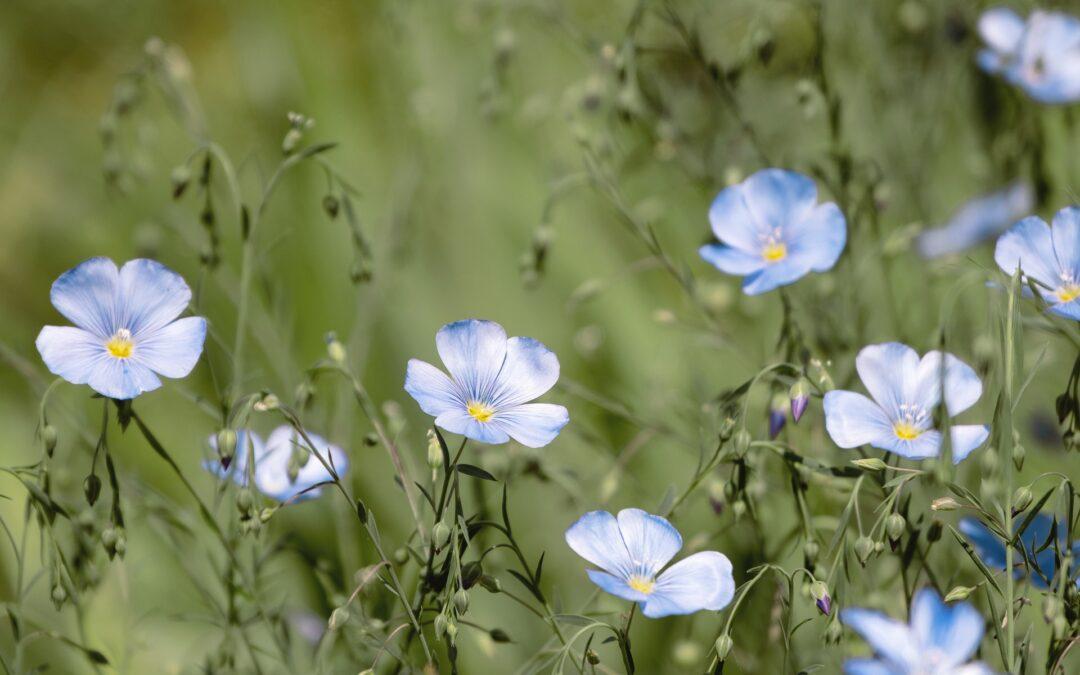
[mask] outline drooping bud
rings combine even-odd
[[[927,532],[927,540],[930,542],[936,542],[940,540],[943,532],[943,522],[935,517],[931,522]]]
[[[261,510],[259,514],[259,521],[262,523],[267,523],[273,516],[276,513],[277,507],[266,507]]]
[[[945,599],[944,597],[945,602],[952,602],[966,599],[977,589],[974,587],[956,586],[946,594]]]
[[[254,504],[254,498],[250,490],[245,487],[238,491],[236,498],[236,505],[240,513],[245,516],[249,515]]]
[[[443,549],[449,541],[451,532],[449,527],[445,523],[439,522],[434,527],[432,531],[432,541],[436,548],[437,549]]]
[[[824,639],[827,644],[838,644],[842,638],[843,630],[839,622],[834,618],[829,624],[825,632]]]
[[[459,589],[455,594],[453,600],[458,615],[463,615],[468,611],[469,603],[469,597],[468,592],[463,589]]]
[[[854,546],[856,554],[861,564],[865,565],[869,559],[874,550],[874,541],[869,537],[864,535],[859,537],[856,541]]]
[[[750,434],[745,427],[743,427],[736,431],[732,438],[732,445],[734,454],[738,457],[742,457],[746,452],[752,440]]]
[[[733,646],[733,639],[726,633],[717,638],[714,644],[714,648],[717,654],[718,661],[724,662]]]
[[[340,209],[340,203],[337,197],[332,194],[328,194],[323,197],[322,206],[329,218],[334,219],[337,217]]]
[[[598,654],[592,649],[588,649],[586,652],[586,658],[589,664],[594,666],[600,664],[600,658]]]
[[[829,593],[828,587],[823,581],[815,580],[810,586],[810,592],[815,601],[817,607],[823,615],[828,616],[831,612],[831,597]]]
[[[346,624],[350,618],[350,614],[348,610],[344,605],[336,608],[331,615],[328,624],[329,631],[335,631]]]
[[[41,436],[46,454],[51,458],[57,444],[58,436],[56,428],[50,424],[46,424],[42,429]]]
[[[99,477],[95,474],[91,472],[84,480],[83,486],[85,498],[91,507],[95,504],[100,494],[102,483]]]
[[[938,498],[932,501],[931,505],[931,509],[935,511],[951,511],[960,508],[960,504],[952,497],[947,496]]]
[[[886,531],[890,541],[895,542],[900,540],[906,528],[906,522],[903,516],[898,513],[891,513],[886,520]]]
[[[68,597],[68,593],[62,584],[58,583],[52,587],[51,598],[54,605],[57,610],[61,608]]]
[[[187,165],[179,165],[172,170],[170,177],[172,188],[172,195],[174,199],[178,199],[183,195],[191,180],[191,171]]]
[[[442,467],[443,463],[443,453],[437,436],[434,431],[429,429],[427,433],[428,444],[427,449],[427,462],[432,471],[436,471]]]
[[[865,471],[872,471],[876,472],[885,470],[888,466],[884,461],[878,458],[866,458],[862,459],[852,460],[852,463]]]
[[[270,392],[265,392],[262,396],[253,406],[254,410],[261,412],[265,412],[275,410],[280,406],[280,400],[276,395]]]
[[[1022,444],[1018,443],[1014,445],[1012,452],[1012,460],[1017,471],[1022,471],[1023,466],[1026,455],[1026,450]]]
[[[1032,504],[1033,496],[1029,486],[1021,486],[1014,492],[1012,500],[1012,515],[1014,516],[1026,510]]]
[[[803,550],[805,559],[808,564],[808,567],[812,566],[817,560],[820,550],[820,546],[816,540],[808,540],[804,545]]]
[[[1061,611],[1061,603],[1055,595],[1047,594],[1044,598],[1042,605],[1042,612],[1044,620],[1048,624],[1052,623]]]
[[[235,430],[225,427],[218,431],[216,436],[217,450],[223,467],[227,469],[233,458],[235,453],[237,442],[237,435]]]
[[[332,362],[340,366],[345,363],[347,355],[344,345],[338,339],[335,333],[331,332],[326,335],[327,352],[328,356]]]
[[[770,439],[775,439],[786,424],[787,415],[788,399],[782,393],[778,393],[773,396],[770,404],[768,413],[769,429],[769,435]]]
[[[810,385],[808,381],[805,377],[800,377],[792,386],[789,391],[790,406],[793,420],[797,425],[808,406],[809,400]]]
[[[436,638],[441,640],[444,635],[445,635],[447,626],[447,619],[445,615],[439,614],[434,621],[433,627]]]
[[[732,513],[735,519],[736,520],[740,520],[743,515],[745,515],[747,508],[746,502],[740,498],[732,504]]]
[[[477,583],[483,574],[483,569],[480,561],[470,561],[462,565],[461,572],[461,580],[463,589],[470,589]]]
[[[486,590],[492,593],[498,593],[502,591],[501,584],[498,578],[485,574],[479,578],[479,584]]]
[[[446,627],[446,634],[452,644],[454,643],[458,630],[456,623],[448,620]]]

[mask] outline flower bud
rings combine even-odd
[[[722,662],[726,659],[733,646],[733,639],[726,633],[717,638],[714,644],[714,648],[716,652],[718,660]]]
[[[340,606],[333,611],[328,622],[328,627],[330,631],[334,631],[345,625],[350,620],[350,614],[348,610],[345,606]]]
[[[588,649],[586,652],[586,658],[589,664],[594,666],[600,664],[600,658],[598,654],[592,649]]]
[[[462,588],[469,589],[477,583],[483,574],[483,569],[480,561],[471,561],[462,565],[461,576]]]
[[[808,407],[809,399],[810,385],[808,380],[804,377],[800,377],[792,386],[789,391],[790,406],[793,420],[797,424]]]
[[[91,507],[95,504],[100,494],[102,483],[99,477],[95,474],[91,473],[84,480],[83,486],[85,498]]]
[[[445,635],[447,626],[447,619],[445,615],[441,614],[435,617],[433,627],[436,638],[441,640],[444,635]]]
[[[1012,452],[1012,460],[1017,471],[1022,471],[1023,466],[1026,455],[1026,450],[1022,444],[1018,443],[1014,445]]]
[[[247,516],[251,511],[254,504],[254,498],[250,490],[246,487],[239,490],[236,497],[236,505],[240,513]]]
[[[932,501],[931,505],[931,509],[935,511],[951,511],[960,508],[960,504],[952,497],[941,497]]]
[[[1014,492],[1012,500],[1012,514],[1014,516],[1026,510],[1031,505],[1033,498],[1032,492],[1028,486],[1021,486]]]
[[[439,522],[434,527],[432,531],[432,541],[436,548],[437,549],[442,549],[449,542],[450,536],[450,529],[444,522]]]
[[[108,527],[102,531],[100,536],[103,546],[107,549],[111,549],[114,547],[117,540],[118,532],[112,527]]]
[[[191,179],[191,171],[187,165],[179,165],[172,170],[170,177],[172,188],[172,193],[173,199],[178,199],[182,196],[189,184]]]
[[[738,520],[744,515],[747,509],[746,501],[739,499],[732,504],[732,513],[735,519]]]
[[[503,630],[498,628],[494,628],[489,631],[489,636],[494,642],[499,643],[507,643],[511,641],[509,635]]]
[[[783,394],[778,393],[772,397],[768,413],[769,435],[769,439],[775,439],[783,428],[785,426],[788,400]]]
[[[738,457],[742,457],[746,452],[752,440],[750,434],[744,426],[733,434],[732,441],[734,454]]]
[[[459,589],[455,594],[453,600],[457,614],[460,615],[467,613],[469,605],[469,597],[468,592],[463,589]]]
[[[501,583],[498,578],[485,574],[480,577],[479,584],[486,590],[492,593],[497,593],[501,592]]]
[[[339,213],[340,207],[340,203],[336,196],[332,194],[328,194],[323,197],[322,204],[323,209],[330,219],[335,219]]]
[[[60,584],[58,583],[52,587],[51,598],[53,603],[57,610],[61,608],[68,597],[68,594],[65,588]]]
[[[859,537],[855,543],[855,552],[860,562],[865,566],[874,550],[874,541],[865,535]]]
[[[266,507],[261,510],[259,514],[259,521],[262,523],[267,523],[273,516],[276,512],[277,508],[275,507]]]
[[[266,391],[259,400],[253,405],[253,409],[259,412],[265,412],[275,410],[280,406],[280,401],[275,394]]]
[[[409,555],[407,549],[403,547],[396,549],[393,555],[394,562],[399,565],[403,565],[409,560]]]
[[[828,616],[831,612],[831,597],[828,590],[828,586],[823,582],[819,580],[815,580],[810,586],[810,591],[811,595],[815,600],[816,606],[823,615]]]
[[[943,522],[935,517],[931,522],[927,531],[927,540],[930,542],[936,542],[940,540],[943,530]]]
[[[1045,622],[1049,624],[1053,622],[1056,617],[1060,614],[1061,608],[1061,604],[1057,597],[1048,593],[1043,599],[1042,608],[1042,612]]]
[[[235,430],[226,427],[219,430],[216,436],[217,450],[223,464],[226,468],[231,461],[236,451],[237,437]]]
[[[117,534],[117,535],[114,547],[115,554],[123,558],[126,552],[126,536],[121,532]]]
[[[974,587],[956,586],[946,594],[945,599],[944,597],[945,602],[952,602],[966,599],[977,589]]]
[[[886,469],[888,465],[882,460],[878,458],[865,458],[863,459],[852,460],[852,463],[865,471],[882,471]]]
[[[458,630],[456,623],[448,620],[446,627],[446,634],[452,644],[454,643]]]
[[[41,435],[46,454],[51,458],[57,444],[58,436],[56,428],[49,424],[47,424],[42,428]]]
[[[808,540],[803,547],[804,556],[809,564],[810,567],[817,559],[820,551],[820,547],[817,541],[813,540]]]
[[[843,630],[839,622],[834,617],[834,620],[830,622],[825,632],[824,640],[828,644],[837,644],[842,640]]]
[[[283,139],[282,144],[282,150],[284,154],[291,154],[296,149],[302,138],[302,131],[294,127],[289,129]]]
[[[442,467],[443,463],[443,453],[437,436],[433,430],[428,430],[427,435],[428,440],[427,453],[427,462],[432,471],[436,471]]]
[[[899,541],[903,534],[906,528],[906,522],[903,516],[898,513],[891,513],[886,520],[886,531],[888,536],[891,541]]]
[[[335,334],[332,332],[326,335],[327,353],[332,362],[340,366],[345,363],[347,355],[344,345],[338,340]]]

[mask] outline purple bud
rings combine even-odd
[[[804,377],[800,377],[792,386],[789,391],[790,403],[794,423],[798,423],[808,407],[809,399],[809,385]]]
[[[786,422],[786,415],[784,410],[770,409],[769,414],[769,435],[770,439],[775,439],[783,428]]]
[[[819,610],[822,614],[826,616],[830,615],[831,611],[831,597],[826,594],[821,598],[816,601],[816,605]]]

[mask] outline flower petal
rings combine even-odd
[[[966,459],[969,454],[983,444],[989,436],[990,431],[987,425],[958,425],[950,427],[951,451],[953,462],[958,463]]]
[[[94,390],[107,397],[120,400],[132,399],[143,393],[155,390],[161,386],[160,380],[150,369],[133,359],[118,359],[110,356],[99,360],[87,383]]]
[[[189,304],[192,294],[190,288],[181,276],[155,260],[145,259],[133,259],[124,264],[119,273],[120,304],[118,308],[120,323],[117,327],[129,329],[138,341],[139,336],[153,333],[178,317]]]
[[[650,514],[640,509],[630,508],[619,511],[617,519],[622,537],[630,557],[635,562],[635,568],[632,572],[648,578],[654,577],[678,552],[682,545],[682,537],[676,528],[667,520],[659,516]]]
[[[744,198],[748,209],[754,217],[760,228],[764,228],[766,232],[778,230],[786,233],[789,228],[802,222],[807,213],[813,208],[817,200],[817,189],[813,180],[796,172],[778,169],[764,169],[753,174],[742,183]]]
[[[51,287],[50,299],[55,308],[74,324],[102,338],[109,338],[117,328],[118,314],[117,301],[119,290],[119,273],[114,263],[108,258],[96,257],[87,260],[60,275]]]
[[[1004,570],[1006,558],[1005,544],[985,524],[973,517],[965,517],[960,520],[958,527],[972,545],[980,559],[989,567]]]
[[[464,409],[451,409],[438,415],[435,420],[435,424],[448,431],[459,434],[476,441],[489,444],[500,444],[508,442],[510,437],[500,424],[496,424],[494,420],[485,423],[477,420]]]
[[[976,653],[984,632],[984,619],[970,603],[962,602],[947,606],[934,589],[922,589],[914,597],[911,612],[911,629],[923,649],[935,650],[936,654],[941,660],[937,662],[942,669],[946,670],[966,662]]]
[[[1080,299],[1076,299],[1069,302],[1055,304],[1048,308],[1047,312],[1075,320],[1080,320]]]
[[[1053,220],[1052,233],[1053,245],[1058,268],[1075,280],[1080,280],[1080,207],[1066,207],[1057,212]]]
[[[516,406],[507,410],[499,410],[490,423],[521,444],[533,448],[543,447],[551,442],[569,421],[568,409],[560,405],[544,403],[533,403]]]
[[[921,659],[921,652],[915,637],[907,624],[891,618],[880,612],[859,608],[849,608],[841,611],[840,615],[841,621],[861,635],[877,654],[893,664],[903,667],[902,672],[914,671]]]
[[[40,332],[36,342],[36,346],[50,372],[74,384],[86,384],[103,359],[112,358],[108,353],[101,338],[83,329],[69,326],[60,327],[52,326],[44,326]]]
[[[1012,275],[1019,266],[1027,275],[1049,288],[1056,288],[1060,280],[1055,257],[1050,226],[1040,218],[1031,216],[1016,223],[998,239],[995,250],[995,261],[1006,274]]]
[[[942,436],[940,432],[934,429],[929,429],[921,432],[917,438],[910,440],[901,439],[894,434],[891,438],[882,438],[880,443],[871,443],[875,447],[892,452],[907,459],[916,460],[921,460],[939,456],[941,451]]]
[[[206,320],[201,317],[185,317],[153,331],[143,330],[141,339],[138,339],[132,358],[159,374],[171,378],[181,378],[187,376],[195,366],[202,352],[206,334]]]
[[[753,256],[759,257],[763,242],[769,233],[766,227],[755,218],[748,208],[744,196],[744,185],[738,184],[726,188],[720,192],[711,204],[708,215],[713,233],[722,243]]]
[[[264,494],[280,501],[287,501],[303,493],[298,499],[314,498],[320,494],[322,488],[309,489],[322,482],[333,480],[324,463],[314,456],[309,456],[305,464],[300,468],[295,481],[291,481],[288,474],[288,467],[293,454],[299,448],[317,452],[324,460],[332,465],[339,476],[348,470],[348,458],[342,449],[316,434],[307,431],[307,436],[315,448],[308,447],[305,440],[291,426],[283,425],[274,430],[267,440],[265,452],[256,459],[255,486]]]
[[[498,409],[511,407],[526,403],[542,395],[552,388],[558,380],[560,368],[557,356],[543,344],[533,338],[523,337],[513,337],[506,341],[506,356],[501,370],[498,375],[489,401]]]
[[[507,347],[507,336],[502,326],[491,321],[468,319],[444,325],[436,334],[436,345],[440,356],[447,369],[457,382],[467,398],[486,402],[505,359]]]
[[[848,659],[843,665],[843,671],[845,675],[896,675],[896,671],[884,662],[874,659]]]
[[[1025,30],[1025,22],[1019,15],[1010,9],[998,7],[983,12],[978,21],[978,31],[984,42],[995,51],[1007,54],[1015,52],[1019,46]]]
[[[628,552],[615,516],[606,511],[599,510],[586,513],[567,529],[564,536],[569,547],[585,560],[622,579],[629,579],[633,569],[633,562]]]
[[[702,246],[698,252],[704,260],[726,274],[743,276],[751,274],[760,270],[767,265],[760,255],[748,253],[743,250],[721,244],[713,244]]]
[[[856,368],[863,383],[873,398],[892,420],[898,419],[900,404],[912,403],[919,362],[918,354],[912,348],[900,343],[892,342],[863,347],[856,357]]]
[[[464,410],[466,406],[460,387],[443,372],[429,363],[416,359],[409,359],[404,388],[416,401],[426,414],[436,417],[447,412]]]
[[[804,261],[812,271],[823,272],[832,268],[840,257],[846,242],[846,218],[835,203],[826,203],[814,207],[805,218],[789,231],[788,244],[790,256]]]
[[[1004,189],[970,200],[957,211],[944,226],[934,229],[924,230],[918,237],[916,242],[919,253],[925,258],[934,258],[961,252],[997,234],[1030,212],[1034,206],[1034,191],[1025,181],[1017,181]],[[991,53],[991,58],[996,59],[1000,57]]]
[[[719,611],[729,604],[734,594],[735,588],[731,564],[727,557],[716,551],[707,551],[694,554],[671,566],[658,577],[655,588],[646,601],[642,609],[644,615],[651,618],[680,614],[687,614],[703,610]]]
[[[597,570],[587,569],[586,572],[590,580],[606,592],[624,599],[636,602],[644,602],[649,596],[644,593],[631,588],[625,580],[602,571]]]
[[[780,261],[766,266],[745,278],[742,287],[743,292],[748,295],[757,295],[794,282],[807,274],[811,269],[809,260],[795,256],[790,256]]]
[[[825,393],[824,406],[827,431],[838,447],[850,449],[866,444],[875,444],[885,437],[895,437],[892,423],[880,406],[863,395],[848,391],[836,390]]]
[[[944,366],[942,362],[942,352],[934,350],[924,355],[918,365],[913,392],[906,402],[918,405],[927,411],[932,411],[940,401],[942,390],[944,388],[946,408],[950,417],[957,415],[975,404],[982,394],[982,383],[975,370],[949,352],[944,355]],[[942,371],[944,371],[944,387],[942,383]]]

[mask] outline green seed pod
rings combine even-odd
[[[1023,445],[1018,443],[1013,447],[1012,454],[1012,460],[1017,471],[1021,471],[1023,466],[1026,454],[1026,451]]]
[[[498,593],[502,591],[501,584],[498,578],[490,576],[485,574],[480,577],[479,584],[486,590],[492,593]]]
[[[231,460],[235,453],[237,442],[237,436],[236,431],[227,427],[219,430],[216,437],[218,455],[224,460]]]
[[[448,620],[446,627],[446,634],[452,644],[454,643],[458,630],[456,623]]]
[[[67,599],[68,598],[68,594],[66,590],[60,583],[54,585],[51,592],[51,598],[55,607],[59,610]]]
[[[467,613],[469,605],[469,597],[468,592],[463,589],[459,589],[455,594],[453,599],[458,615],[462,615]]]
[[[739,499],[732,504],[732,513],[736,520],[738,520],[744,515],[747,510],[746,502],[741,499]]]
[[[446,616],[440,613],[434,620],[433,627],[436,638],[441,640],[446,632],[448,622]]]
[[[427,462],[432,471],[436,471],[442,467],[443,463],[443,456],[442,449],[437,436],[433,430],[428,430],[427,435],[428,442],[427,451]]]
[[[945,597],[945,602],[950,602],[967,599],[976,589],[975,587],[957,586],[950,590]]]
[[[116,541],[114,545],[114,549],[116,554],[123,558],[126,551],[126,538],[121,532],[117,536]]]
[[[744,456],[752,440],[750,433],[744,427],[736,431],[732,438],[732,443],[733,451],[736,457],[740,457]]]
[[[172,195],[174,199],[178,199],[183,195],[191,180],[191,173],[190,168],[186,165],[179,165],[174,168],[171,173],[170,178],[172,186]]]
[[[100,536],[102,544],[106,549],[111,550],[115,547],[118,535],[117,531],[112,527],[108,527],[102,531]]]
[[[329,631],[334,631],[343,626],[350,620],[350,614],[348,610],[344,605],[336,608],[331,615],[328,624]]]
[[[91,507],[95,504],[100,494],[102,483],[99,477],[95,474],[89,474],[84,480],[83,486],[85,498]]]
[[[322,207],[330,219],[335,219],[339,213],[340,203],[336,196],[327,193],[322,200]]]
[[[393,555],[395,564],[402,565],[407,562],[409,557],[407,549],[403,547],[396,550]]]
[[[1021,486],[1014,492],[1012,501],[1013,503],[1012,509],[1014,515],[1022,512],[1030,506],[1033,500],[1032,492],[1028,486]]]
[[[590,649],[586,653],[586,658],[589,663],[594,666],[600,664],[600,657],[594,650]]]
[[[446,546],[450,539],[450,528],[445,523],[439,522],[434,527],[432,531],[432,541],[437,549],[441,549]]]
[[[886,531],[890,540],[894,542],[900,540],[906,528],[906,522],[903,516],[898,513],[891,513],[886,521]]]
[[[820,550],[819,544],[814,540],[808,540],[804,545],[804,550],[803,548],[804,555],[808,561],[812,563],[817,560]]]
[[[340,366],[345,363],[347,356],[346,350],[344,346],[337,338],[335,334],[331,332],[326,336],[327,352],[328,356],[332,362]]]
[[[50,424],[46,424],[42,429],[41,435],[46,454],[50,457],[52,456],[56,446],[57,445],[58,435],[56,428]]]
[[[856,554],[860,562],[865,565],[874,551],[874,541],[865,535],[857,539],[854,546]]]
[[[726,633],[717,638],[714,645],[718,660],[722,662],[726,659],[733,646],[733,639]]]

